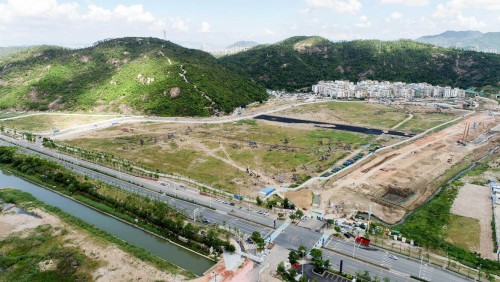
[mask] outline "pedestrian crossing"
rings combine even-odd
[[[424,264],[423,266],[422,264],[421,278],[428,281],[434,281],[432,280],[434,268],[428,265],[429,264]]]

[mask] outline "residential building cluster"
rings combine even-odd
[[[407,99],[418,98],[461,98],[465,97],[465,90],[457,88],[452,88],[448,86],[435,86],[425,83],[413,83],[378,81],[366,80],[355,83],[343,80],[338,80],[334,81],[319,81],[318,84],[312,86],[312,91],[318,95],[341,99],[354,98],[403,98]]]
[[[218,49],[204,49],[202,46],[201,50],[206,51],[214,55],[219,55],[221,56],[230,55],[246,51],[252,48],[253,46],[247,47],[249,46],[234,46],[230,48]]]

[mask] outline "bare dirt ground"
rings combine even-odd
[[[80,248],[86,255],[94,260],[101,262],[101,267],[96,270],[93,274],[94,281],[156,281],[160,280],[167,281],[186,281],[185,277],[179,275],[175,276],[169,274],[161,271],[155,267],[123,251],[114,245],[94,237],[86,231],[76,228],[65,223],[55,216],[39,209],[30,211],[42,217],[38,218],[29,215],[6,212],[0,213],[0,239],[5,238],[13,234],[26,234],[38,226],[47,224],[53,227],[60,227],[69,231],[66,235],[54,234],[54,236],[62,236],[67,246]]]
[[[476,151],[491,145],[499,140],[492,137],[488,142],[478,145],[473,142],[468,143],[466,147],[456,144],[463,134],[466,122],[472,123],[476,122],[476,129],[470,129],[468,141],[473,140],[499,123],[500,117],[490,116],[486,113],[478,113],[459,123],[438,132],[434,133],[401,148],[392,150],[388,150],[375,154],[374,158],[353,170],[348,176],[337,180],[333,178],[321,186],[322,200],[321,207],[329,208],[329,203],[340,204],[351,209],[367,211],[371,205],[374,215],[389,223],[394,223],[401,219],[407,210],[411,210],[422,204],[426,199],[432,195],[437,188],[432,185],[436,178],[444,174],[448,169]],[[395,198],[406,199],[406,202],[391,202],[383,199],[389,192]]]
[[[388,105],[375,103],[359,102],[333,101],[290,108],[273,114],[279,116],[293,118],[310,120],[333,123],[363,126],[388,130],[393,129],[400,131],[415,133],[421,132],[436,125],[453,119],[462,114],[462,111],[445,109],[439,109],[433,106],[397,105]]]
[[[87,124],[91,124],[119,118],[119,116],[95,115],[89,115],[47,114],[43,114],[39,115],[35,115],[2,121],[5,126],[11,128],[15,128],[19,130],[25,130],[35,132],[58,130],[64,129],[70,127],[81,126]]]
[[[312,202],[312,191],[308,189],[303,189],[295,191],[287,192],[283,195],[291,201],[296,205],[300,207],[310,207]]]
[[[459,193],[454,202],[451,209],[451,213],[467,217],[478,219],[480,222],[481,233],[480,231],[480,249],[471,251],[479,251],[484,258],[496,259],[496,254],[492,252],[494,248],[492,238],[492,230],[491,225],[492,213],[490,193],[488,187],[466,183],[459,191]]]
[[[374,137],[361,134],[340,132],[314,128],[301,128],[278,126],[259,121],[246,120],[241,122],[209,125],[199,124],[133,123],[123,123],[115,127],[91,133],[80,139],[65,140],[63,144],[98,151],[104,151],[132,161],[136,164],[146,164],[149,169],[186,176],[200,182],[246,196],[255,197],[257,191],[266,186],[275,186],[288,185],[308,176],[316,176],[337,163],[340,159],[353,152],[357,146],[365,144]]]
[[[245,259],[245,260],[237,269],[233,270],[227,270],[223,260],[221,260],[202,277],[193,280],[193,282],[210,282],[214,281],[223,282],[246,282],[257,281],[256,279],[252,279],[250,274],[254,268],[254,262],[249,259]]]

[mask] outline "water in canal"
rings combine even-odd
[[[0,188],[12,188],[27,192],[46,204],[57,207],[66,212],[80,219],[129,243],[143,248],[155,255],[196,274],[201,275],[212,266],[214,262],[160,238],[154,236],[132,226],[113,218],[100,213],[94,210],[39,186],[33,184],[15,176],[7,174],[0,170]]]

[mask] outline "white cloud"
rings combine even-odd
[[[306,0],[306,5],[307,3],[308,8],[302,11],[308,12],[312,9],[329,9],[338,13],[346,13],[355,14],[359,12],[362,8],[362,4],[357,0]]]
[[[462,13],[469,11],[473,9],[490,10],[500,10],[500,1],[496,0],[452,0],[442,4],[438,4],[432,16],[436,18],[439,18],[451,25],[469,29],[478,29],[483,28],[487,26],[486,22],[479,20],[473,16],[466,16]]]
[[[135,5],[127,6],[119,4],[112,10],[107,9],[93,4],[87,5],[87,13],[82,13],[79,5],[73,2],[67,3],[58,3],[57,0],[25,0],[21,1],[15,0],[10,0],[4,4],[0,4],[0,21],[7,22],[17,21],[21,22],[26,20],[31,21],[38,19],[71,20],[73,21],[100,22],[115,20],[124,20],[128,22],[137,22],[157,24],[163,22],[156,18],[152,13],[145,11],[143,5]]]
[[[108,21],[112,19],[113,17],[113,12],[110,10],[94,5],[89,5],[87,14],[83,15],[84,20],[97,21]]]
[[[125,6],[120,4],[114,9],[114,13],[117,17],[122,18],[130,22],[155,22],[157,19],[149,12],[144,11],[144,9],[142,5],[137,5]]]
[[[476,29],[484,27],[488,26],[487,25],[484,21],[477,20],[475,17],[471,16],[467,17],[468,16],[463,16],[461,12],[459,12],[456,17],[457,23],[461,26],[468,29]]]
[[[264,27],[264,33],[269,36],[275,35],[275,32],[270,29],[266,27],[265,29]]]
[[[365,28],[370,27],[372,23],[369,20],[367,16],[363,15],[358,19],[358,22],[354,25],[361,28]]]
[[[475,9],[484,11],[485,10],[491,10],[493,11],[500,10],[500,1],[496,0],[452,0],[442,4],[438,4],[434,13],[434,16],[439,17],[444,17],[450,13],[456,14],[460,11],[465,11]]]
[[[186,22],[183,20],[179,18],[174,18],[176,19],[173,19],[172,29],[177,30],[175,31],[185,32],[189,31],[189,28]]]
[[[394,12],[392,12],[389,16],[384,19],[388,22],[390,22],[398,20],[403,16],[402,14],[396,11]]]
[[[62,3],[63,0],[0,0],[0,39],[2,44],[6,45],[27,44],[60,44],[65,46],[78,47],[88,46],[92,42],[106,38],[126,36],[161,36],[160,31],[167,30],[165,21],[145,9],[143,5],[118,5],[108,8],[94,4],[78,4],[76,0],[66,0],[71,2]],[[83,3],[91,3],[90,0]]]
[[[74,19],[78,17],[77,11],[79,8],[79,4],[72,2],[70,3],[58,4],[56,0],[25,0],[23,1],[9,0],[5,3],[0,5],[0,21],[5,22],[10,22],[18,18],[25,18],[27,17],[45,19],[52,19],[58,17],[63,17],[69,19]]]
[[[406,6],[421,7],[426,6],[430,3],[429,2],[428,0],[380,0],[380,3],[385,4],[398,4]]]
[[[211,26],[207,21],[203,21],[201,24],[200,32],[205,33],[209,33],[211,30]]]
[[[393,12],[392,14],[391,12],[390,18],[394,20],[397,20],[401,18],[402,16],[402,14],[398,12]]]

